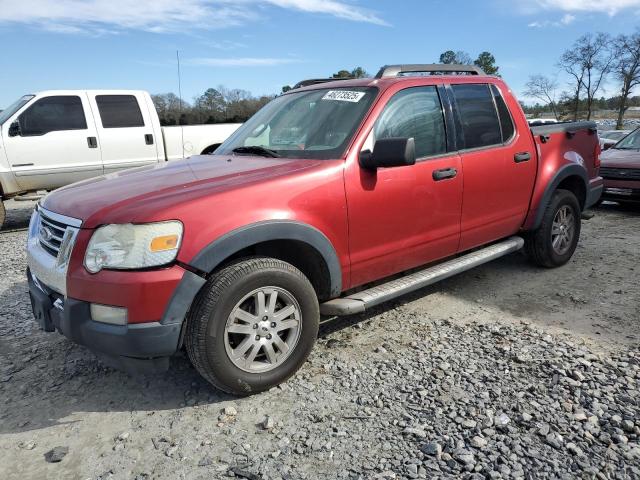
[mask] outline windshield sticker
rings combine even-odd
[[[322,98],[322,100],[326,100],[343,101],[356,103],[360,101],[364,96],[366,92],[356,91],[337,90],[327,92]]]

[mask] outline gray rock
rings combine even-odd
[[[479,436],[473,436],[470,441],[470,445],[476,448],[481,449],[486,447],[488,443],[489,442],[485,439]]]
[[[44,454],[45,461],[49,463],[57,463],[61,461],[69,452],[69,448],[64,446],[57,446],[50,450]]]

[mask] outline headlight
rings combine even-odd
[[[97,229],[91,238],[85,255],[84,264],[86,269],[92,273],[98,273],[102,268],[115,269],[137,269],[163,265],[169,263],[175,259],[180,247],[183,231],[182,223],[178,221],[163,222],[137,225],[131,224],[113,224],[104,226]]]

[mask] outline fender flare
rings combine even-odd
[[[277,240],[295,240],[305,243],[318,251],[326,263],[330,278],[330,296],[338,296],[342,289],[342,272],[337,253],[330,241],[320,230],[308,224],[290,220],[269,220],[248,225],[232,231],[222,236],[205,246],[187,265],[207,274],[212,272],[229,257],[244,249],[263,242]],[[183,321],[195,297],[202,286],[206,282],[205,278],[187,270],[175,291],[164,313],[161,323],[178,323]]]
[[[571,176],[577,176],[583,180],[585,191],[588,194],[589,177],[587,171],[584,166],[573,163],[565,165],[558,170],[547,186],[541,198],[536,212],[531,230],[535,230],[540,226],[546,207],[550,202],[554,192],[555,192],[562,181]]]

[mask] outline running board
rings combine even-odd
[[[525,241],[520,237],[514,236],[476,251],[408,275],[348,296],[331,300],[320,305],[321,314],[329,316],[349,315],[364,312],[369,308],[400,296],[420,289],[503,256],[521,249]]]

